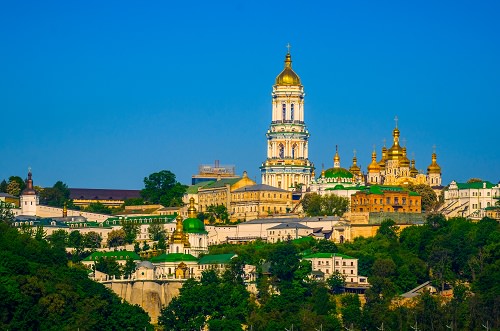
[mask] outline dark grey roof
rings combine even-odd
[[[9,193],[0,192],[0,197],[8,198],[12,198],[17,199],[18,197],[8,194]]]
[[[258,184],[254,185],[250,185],[242,187],[233,191],[233,193],[245,192],[254,191],[274,191],[279,192],[288,193],[289,191],[283,189],[268,185],[262,184]]]
[[[293,223],[302,222],[308,222],[331,221],[338,221],[342,219],[337,216],[323,216],[317,217],[306,217],[302,218],[294,217],[282,217],[284,218],[276,217],[272,217],[256,219],[245,222],[240,224],[259,224],[278,223],[295,222]]]
[[[70,199],[96,200],[124,200],[132,198],[141,198],[140,190],[132,190],[110,189],[97,189],[75,188],[70,188]]]
[[[311,229],[311,228],[307,226],[300,223],[295,222],[292,222],[288,223],[282,223],[278,225],[272,227],[267,230],[276,229],[286,229],[290,228],[297,229]]]

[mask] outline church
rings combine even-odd
[[[304,122],[304,101],[305,93],[299,77],[293,70],[290,51],[288,50],[285,59],[284,69],[276,78],[272,94],[272,121],[267,134],[267,158],[260,167],[262,184],[276,187],[287,190],[292,190],[308,184],[314,176],[314,166],[308,157],[308,145],[309,133]]]

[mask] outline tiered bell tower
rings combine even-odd
[[[270,128],[267,132],[267,158],[260,168],[261,169],[262,183],[283,189],[292,190],[298,185],[309,185],[315,166],[308,160],[308,143],[309,133],[306,128],[304,120],[304,90],[299,77],[292,69],[290,50],[288,49],[285,59],[284,70],[277,76],[272,94],[272,120]]]

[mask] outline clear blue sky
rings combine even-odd
[[[141,189],[145,175],[165,169],[173,171],[181,182],[188,183],[200,164],[220,160],[221,164],[235,164],[238,174],[245,170],[260,183],[259,167],[266,155],[266,133],[271,119],[271,92],[275,77],[282,69],[287,42],[292,44],[293,69],[300,75],[306,92],[305,120],[310,132],[310,158],[318,169],[332,166],[335,145],[339,145],[342,167],[350,166],[353,148],[357,150],[359,162],[365,171],[375,144],[379,153],[383,138],[390,140],[396,114],[410,157],[414,152],[418,169],[425,170],[431,161],[432,145],[436,145],[445,185],[454,180],[464,181],[473,176],[496,182],[500,181],[500,1],[290,1],[282,2],[260,1],[12,1],[3,3],[0,10],[0,113],[1,117],[0,179],[13,175],[25,177],[28,166],[32,166],[35,185],[50,186],[60,179],[72,187]]]

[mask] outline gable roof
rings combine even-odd
[[[133,251],[114,251],[104,252],[96,251],[98,252],[94,252],[89,256],[82,260],[85,261],[96,261],[100,259],[98,258],[114,258],[117,260],[128,260],[126,259],[131,258],[134,260],[140,260],[140,256],[136,253]]]
[[[484,188],[492,189],[495,185],[488,181],[480,181],[482,182],[463,183],[457,183],[458,188],[461,189],[483,189],[483,186],[485,186]]]
[[[173,253],[167,254],[165,253],[158,256],[151,258],[150,260],[152,263],[169,262],[193,261],[194,261],[198,260],[194,256],[190,254],[178,253]]]
[[[297,222],[290,222],[288,223],[282,223],[278,225],[268,228],[268,230],[281,229],[290,229],[288,228],[297,229],[311,229],[311,228],[307,226]]]

